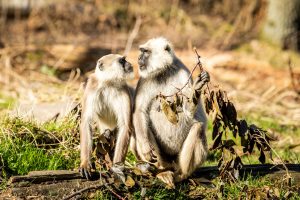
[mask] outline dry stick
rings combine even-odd
[[[87,191],[92,190],[98,189],[104,186],[105,187],[113,194],[119,199],[121,200],[125,199],[119,195],[114,191],[106,184],[97,184],[99,185],[90,186],[77,191],[63,198],[63,200],[67,200],[72,198],[73,197],[77,195],[79,195]]]
[[[159,94],[158,97],[162,97],[166,98],[167,97],[171,97],[177,95],[188,85],[189,81],[192,77],[193,74],[197,67],[198,65],[202,71],[202,65],[200,60],[199,57],[198,52],[197,54],[198,58],[198,62],[195,65],[190,73],[190,74],[186,82],[181,88],[176,88],[179,90],[173,94],[169,95],[167,95]]]
[[[292,61],[291,63],[291,58],[289,58],[288,63],[289,70],[291,79],[291,83],[293,88],[296,93],[300,94],[299,90],[298,92],[297,90],[294,78],[294,73],[291,65]]]
[[[194,48],[194,50],[197,56],[199,68],[201,73],[203,70],[203,68],[202,63],[200,59],[201,57],[198,53],[196,48]],[[207,82],[206,84],[208,91],[209,95],[210,94],[210,90]]]
[[[288,180],[292,179],[291,178],[291,176],[289,172],[288,168],[285,164],[281,157],[280,156],[275,150],[275,148],[274,150],[266,139],[265,137],[261,137],[260,135],[260,138],[264,140],[271,150],[276,156],[280,161],[282,165],[285,169]]]
[[[140,16],[137,16],[137,18],[133,29],[129,36],[127,41],[126,46],[124,53],[124,55],[127,55],[130,50],[132,46],[133,41],[136,37],[139,31],[140,25],[141,27],[142,20]]]

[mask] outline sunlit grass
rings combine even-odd
[[[39,124],[31,120],[26,120],[16,117],[11,117],[3,116],[0,120],[0,158],[3,163],[2,176],[5,180],[12,175],[22,175],[34,170],[38,170],[77,169],[79,165],[79,148],[78,119],[72,115],[60,122],[49,121],[43,124]],[[240,180],[233,184],[224,183],[218,178],[213,181],[215,188],[209,188],[201,186],[193,186],[186,182],[176,185],[176,189],[166,189],[163,183],[159,184],[158,180],[153,183],[153,187],[147,188],[143,197],[141,195],[141,188],[137,188],[130,190],[130,194],[126,195],[131,199],[139,199],[148,197],[152,199],[186,199],[190,198],[225,199],[235,199],[239,197],[246,198],[252,195],[260,195],[264,194],[271,189],[274,191],[283,199],[289,189],[285,186],[274,182],[267,177],[259,177],[255,178],[250,176],[245,179]],[[265,129],[271,128],[283,134],[294,134],[298,136],[298,130],[294,131],[293,127],[283,127],[277,124],[276,121],[265,120],[259,120],[254,117],[246,116],[247,121],[258,125]],[[300,163],[299,154],[288,149],[279,148],[275,145],[275,149],[280,156],[282,160],[294,163]],[[220,152],[216,151],[210,151],[205,166],[209,166],[216,165],[220,156]],[[111,199],[116,198],[106,189],[97,191],[93,198],[98,199]],[[255,164],[259,163],[256,152],[251,156],[243,156],[243,160],[244,164]],[[136,159],[130,151],[127,155],[126,162],[132,165],[136,165]],[[207,136],[209,142],[209,146],[212,145],[211,132],[213,127],[209,123]],[[291,199],[299,199],[299,195],[295,192],[291,192]],[[5,187],[6,182],[2,181],[0,185],[1,189]],[[271,163],[271,160],[266,161]]]
[[[79,164],[79,140],[77,122],[73,117],[68,118],[63,122],[58,123],[54,122],[48,122],[41,125],[31,120],[25,120],[16,117],[14,118],[3,116],[0,123],[0,155],[3,162],[5,171],[12,175],[22,175],[34,170],[45,170],[68,169],[75,169]]]

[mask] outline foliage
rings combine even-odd
[[[206,113],[209,115],[211,112],[213,116],[212,125],[213,123],[212,138],[214,141],[210,150],[217,150],[221,151],[221,156],[218,163],[221,178],[226,181],[236,181],[239,176],[239,171],[243,165],[242,160],[236,146],[238,145],[236,141],[238,139],[240,140],[240,144],[243,148],[243,154],[251,154],[256,146],[260,154],[258,160],[264,164],[266,160],[266,152],[272,153],[271,152],[270,142],[272,139],[266,131],[253,124],[249,125],[245,120],[237,120],[237,112],[235,106],[228,98],[226,92],[218,88],[214,88],[211,92],[207,85],[207,90],[205,93],[205,97],[204,101]],[[163,94],[159,94],[158,97],[161,103],[161,109],[164,113],[167,119],[173,124],[177,124],[179,111],[183,109],[185,98],[187,102],[193,102],[196,106],[201,96],[201,91],[197,91],[195,90],[192,97],[188,97],[181,92],[188,85],[189,79],[187,83],[174,94],[167,96]],[[198,60],[197,64],[194,67],[189,78],[190,79],[197,66],[202,73],[203,69],[202,64],[200,60],[200,56],[195,48],[195,50]],[[173,97],[174,100],[167,100],[168,97]]]
[[[4,169],[3,173],[10,175],[22,175],[34,170],[42,170],[46,169],[50,170],[63,169],[70,169],[77,167],[79,162],[78,158],[79,156],[79,149],[75,146],[79,144],[79,138],[73,136],[78,133],[76,121],[73,117],[66,118],[64,122],[58,123],[50,121],[44,124],[40,125],[30,120],[26,120],[16,117],[8,117],[6,116],[1,119],[0,126],[0,155],[3,163]]]
[[[235,107],[232,102],[228,100],[226,92],[219,90],[211,91],[210,94],[206,95],[205,102],[205,107],[208,114],[214,111],[213,118],[213,127],[212,138],[214,142],[210,150],[220,150],[222,154],[220,159],[218,165],[220,171],[220,175],[223,179],[231,181],[237,180],[239,176],[239,169],[241,169],[243,165],[242,161],[238,152],[236,148],[237,144],[234,140],[239,139],[241,145],[243,149],[243,154],[251,154],[256,146],[260,154],[258,160],[264,164],[266,160],[265,152],[269,152],[271,156],[271,151],[270,142],[272,139],[265,130],[263,130],[255,125],[254,124],[248,125],[246,121],[237,119],[237,113]],[[229,133],[231,133],[233,139],[229,138]]]
[[[1,156],[0,167],[2,171],[0,181],[2,177],[2,187],[5,186],[5,180],[11,175],[25,174],[32,170],[61,169],[76,169],[79,165],[79,145],[78,126],[76,117],[70,116],[62,122],[48,122],[44,124],[38,124],[30,120],[25,120],[20,118],[6,117],[1,118],[0,129],[0,152]],[[124,184],[110,172],[103,168],[107,165],[103,165],[100,169],[99,157],[101,162],[107,162],[108,167],[110,162],[105,161],[105,155],[109,155],[108,151],[103,152],[99,146],[104,146],[106,150],[110,149],[108,143],[114,133],[105,139],[99,138],[97,133],[94,138],[95,144],[94,155],[96,159],[96,169],[103,172],[103,176],[112,189],[121,196],[130,199],[152,198],[153,199],[198,199],[200,198],[213,199],[221,198],[226,199],[234,199],[242,194],[244,199],[251,194],[253,198],[262,194],[271,196],[279,192],[280,198],[287,195],[293,199],[297,199],[297,189],[295,186],[289,187],[283,183],[271,181],[266,177],[261,177],[241,179],[234,184],[224,183],[219,177],[208,184],[191,179],[176,185],[175,189],[167,189],[164,184],[155,178],[155,168],[150,172],[143,172],[138,168],[133,166],[144,164],[136,161],[132,153],[129,153],[126,159],[126,164],[123,171],[125,178]],[[104,199],[113,199],[117,197],[105,187],[101,187],[92,197],[86,196],[87,198]],[[222,155],[215,151],[211,151],[212,155],[212,160]],[[60,142],[53,138],[54,135]]]

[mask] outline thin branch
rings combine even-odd
[[[77,191],[63,198],[63,200],[67,200],[72,198],[73,197],[83,193],[90,190],[93,190],[101,188],[103,186],[102,182],[101,184],[90,186]]]
[[[202,69],[202,65],[200,59],[199,60],[199,55],[200,54],[196,53],[198,58],[198,62],[195,65],[190,73],[190,74],[186,82],[181,88],[177,88],[178,91],[173,94],[169,95],[167,95],[159,94],[158,97],[162,97],[167,98],[165,97],[170,97],[180,94],[184,88],[188,85],[189,82],[192,77],[193,74],[197,67],[198,65],[200,69]]]
[[[142,18],[139,16],[137,16],[135,24],[133,29],[129,36],[127,41],[126,46],[124,53],[124,55],[127,55],[130,50],[132,46],[133,41],[136,37],[138,33],[142,22]]]
[[[297,89],[295,81],[295,76],[293,71],[292,66],[291,58],[289,58],[288,63],[289,71],[291,79],[291,83],[294,90],[297,94],[300,94],[300,93]]]
[[[87,191],[99,189],[104,186],[105,187],[114,195],[119,199],[121,200],[125,199],[119,195],[114,191],[106,184],[101,183],[101,184],[90,186],[77,191],[63,198],[63,200],[68,200],[75,196],[80,195],[85,192]]]

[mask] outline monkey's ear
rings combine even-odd
[[[100,61],[97,62],[97,67],[102,71],[104,68],[104,64]]]
[[[170,46],[168,45],[166,45],[165,48],[166,51],[170,52],[171,50]]]

